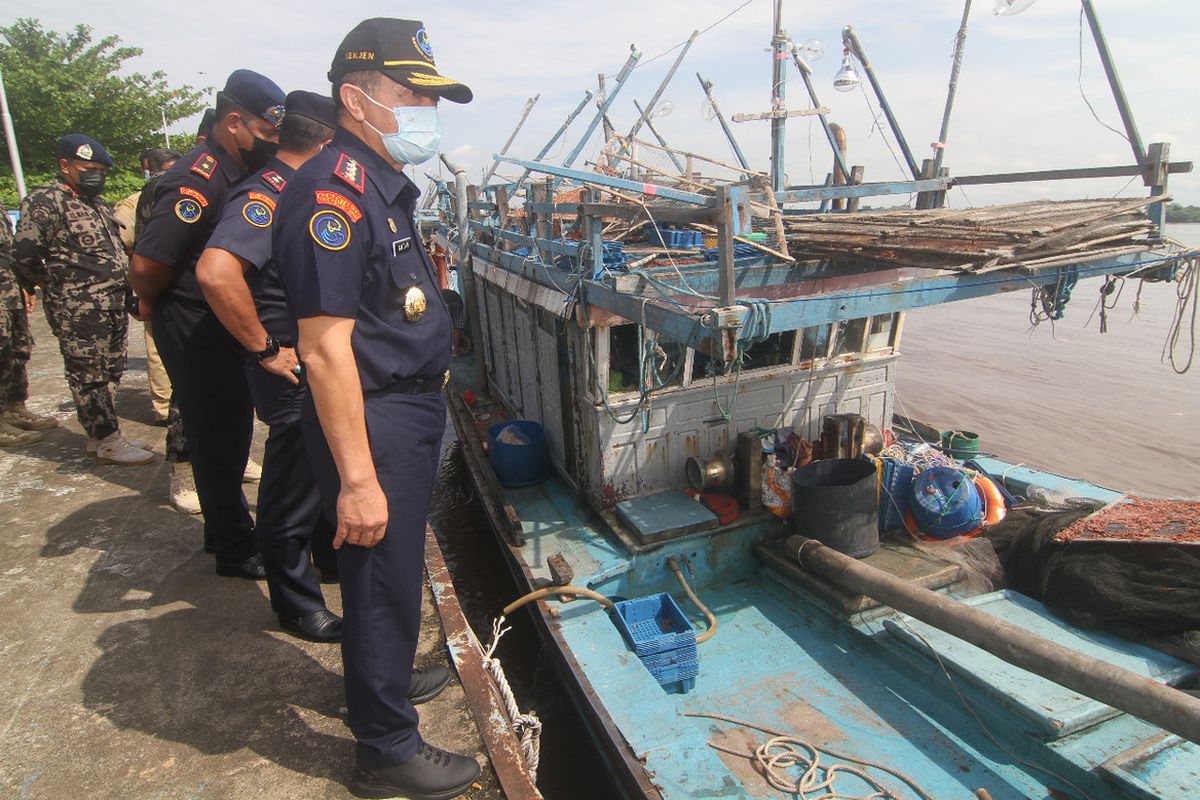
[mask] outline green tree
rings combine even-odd
[[[102,142],[116,163],[105,196],[116,199],[141,185],[139,155],[141,149],[162,144],[161,129],[163,113],[169,124],[202,111],[207,88],[196,89],[187,85],[171,88],[163,72],[119,74],[126,62],[143,54],[141,48],[124,46],[115,34],[94,42],[92,27],[81,24],[66,34],[44,30],[39,20],[24,17],[7,26],[0,26],[0,63],[13,123],[29,187],[54,175],[56,143],[67,132],[85,133]],[[11,170],[6,160],[0,176],[0,197],[14,205],[16,198]]]

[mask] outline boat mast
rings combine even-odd
[[[771,179],[773,191],[779,192],[785,187],[784,170],[784,139],[786,122],[785,99],[785,83],[786,79],[785,60],[788,56],[788,38],[782,27],[783,0],[775,0],[774,19],[774,33],[772,39],[772,107],[771,130]]]
[[[17,191],[19,199],[23,199],[26,193],[26,189],[22,167],[20,159],[16,137],[8,107],[6,93],[4,87],[2,74],[0,74],[0,114]]]

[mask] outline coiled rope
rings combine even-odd
[[[701,712],[682,712],[685,717],[714,719],[759,731],[773,737],[748,754],[709,740],[708,745],[718,751],[753,761],[769,784],[778,791],[805,797],[814,791],[826,791],[812,800],[873,800],[877,798],[898,798],[897,793],[867,773],[862,767],[879,770],[899,779],[923,800],[934,800],[915,781],[899,771],[880,764],[818,746],[790,734],[731,717]],[[843,794],[835,789],[834,783],[838,773],[853,775],[866,783],[874,790],[870,794],[860,796]],[[836,763],[825,766],[820,763],[820,754],[858,765],[854,766]],[[803,769],[800,779],[794,779],[794,770],[797,766]]]

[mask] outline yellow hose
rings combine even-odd
[[[705,632],[696,636],[696,643],[702,643],[712,638],[717,631],[718,625],[716,618],[700,600],[691,588],[684,577],[675,557],[669,557],[667,563],[674,573],[687,597],[706,618],[709,627]]]
[[[597,602],[606,608],[613,608],[613,602],[603,595],[586,588],[570,585],[548,586],[531,592],[506,606],[503,610],[503,614],[507,616],[517,609],[529,603],[550,595],[569,595],[585,597]]]

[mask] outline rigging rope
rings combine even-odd
[[[540,754],[540,739],[542,724],[536,714],[521,712],[500,661],[494,654],[502,636],[509,631],[511,627],[504,627],[505,617],[501,616],[493,622],[491,642],[485,649],[469,627],[471,639],[482,655],[484,667],[502,700],[513,731],[518,737],[523,757],[525,761],[532,781],[536,783]]]

